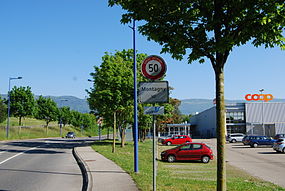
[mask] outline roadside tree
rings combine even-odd
[[[188,62],[191,63],[197,60],[201,63],[205,63],[205,58],[209,59],[214,70],[215,74],[216,88],[217,144],[217,190],[226,190],[225,139],[225,117],[224,94],[224,66],[230,53],[235,46],[240,46],[249,42],[256,46],[264,45],[266,48],[270,47],[279,46],[285,48],[285,44],[283,34],[285,22],[285,11],[284,0],[258,0],[250,1],[246,0],[232,1],[228,1],[216,0],[212,1],[206,0],[202,1],[194,0],[183,1],[169,0],[162,1],[152,0],[147,0],[143,1],[139,0],[109,0],[109,6],[119,5],[128,12],[122,15],[121,23],[128,23],[133,20],[140,20],[144,21],[138,30],[149,39],[153,40],[163,46],[162,52],[167,52],[171,54],[173,58],[180,60],[189,52],[188,58]]]
[[[63,125],[64,126],[71,123],[72,117],[70,107],[64,106],[65,107],[58,108],[58,120],[59,124],[61,122]]]
[[[40,97],[36,100],[37,104],[37,110],[36,115],[35,115],[37,119],[44,120],[46,123],[46,134],[48,134],[48,126],[51,121],[55,121],[57,120],[58,112],[57,104],[50,98],[46,98],[42,96],[38,96]]]
[[[3,100],[0,98],[0,123],[4,122],[7,118],[7,107]]]
[[[81,113],[77,111],[73,110],[71,112],[72,119],[71,120],[71,125],[75,126],[73,127],[77,127],[81,128],[83,124],[83,120],[82,113]]]
[[[90,136],[94,135],[95,131],[96,131],[97,123],[96,116],[92,114],[86,113],[81,114],[82,116],[82,124],[85,131],[89,133]]]
[[[133,50],[124,50],[122,51],[118,51],[114,54],[105,53],[105,54],[102,58],[102,62],[100,67],[94,66],[95,72],[91,73],[94,83],[93,88],[88,92],[89,96],[88,100],[90,108],[91,109],[98,112],[102,116],[106,122],[110,124],[113,118],[114,133],[116,132],[115,128],[116,122],[121,131],[121,135],[123,135],[121,145],[124,146],[124,138],[125,130],[128,124],[131,123],[132,113],[131,109],[133,106],[133,74],[132,70],[133,64]],[[141,63],[145,59],[147,55],[143,54],[137,54],[137,63]],[[113,145],[113,152],[115,152],[115,138],[114,136]],[[143,80],[142,75],[138,75],[138,80]]]
[[[9,94],[10,94],[10,107],[11,115],[12,115],[19,118],[19,126],[23,125],[22,124],[22,118],[24,117],[31,116],[34,114],[35,106],[35,100],[30,87],[15,87],[17,86],[13,87]]]

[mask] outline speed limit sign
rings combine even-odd
[[[152,55],[148,57],[143,61],[141,69],[142,70],[142,74],[147,78],[152,80],[156,80],[160,78],[165,74],[166,70],[166,64],[164,60],[160,57],[155,55]]]

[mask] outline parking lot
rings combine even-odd
[[[283,187],[285,188],[285,183],[284,179],[285,173],[285,154],[276,152],[270,147],[265,147],[251,148],[250,146],[246,146],[239,142],[237,143],[227,143],[226,160],[228,164],[232,165],[244,170],[250,174]],[[204,142],[211,146],[216,156],[216,139],[195,139],[194,142]]]

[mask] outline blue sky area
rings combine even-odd
[[[132,48],[132,30],[126,25],[120,24],[120,19],[123,12],[119,7],[108,7],[107,0],[1,0],[0,5],[0,64],[1,68],[0,79],[0,95],[8,92],[8,78],[22,76],[22,80],[11,80],[11,86],[30,86],[35,95],[51,95],[55,96],[68,95],[84,98],[87,96],[85,89],[89,89],[93,85],[87,81],[93,71],[93,66],[99,66],[104,52],[113,52],[119,50]],[[225,99],[243,99],[247,93],[258,93],[259,88],[265,89],[264,93],[272,94],[275,98],[285,98],[285,90],[284,86],[285,78],[285,52],[277,48],[272,49],[256,48],[249,44],[234,49],[229,58],[225,68]],[[171,96],[179,99],[202,98],[214,99],[215,95],[215,83],[213,70],[209,62],[204,64],[194,63],[189,65],[186,60],[179,61],[173,60],[169,54],[160,54],[161,47],[156,43],[148,41],[144,36],[137,34],[137,52],[163,56],[168,66],[166,79],[174,89]]]

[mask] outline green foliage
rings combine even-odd
[[[70,124],[70,123],[72,119],[72,115],[69,107],[65,106],[58,109],[58,120],[60,124],[60,122],[65,126],[66,124]]]
[[[122,51],[116,51],[115,54],[106,53],[102,58],[102,62],[99,68],[94,66],[95,72],[90,74],[94,81],[94,85],[90,92],[88,91],[89,96],[88,101],[90,108],[95,111],[101,116],[104,117],[104,123],[108,124],[112,124],[113,115],[114,111],[118,113],[118,126],[125,125],[131,121],[131,117],[133,101],[133,50],[124,50]],[[145,59],[147,55],[143,54],[137,54],[137,63],[139,64]],[[143,78],[141,74],[138,74],[138,81],[143,81]]]
[[[21,121],[22,117],[31,116],[33,115],[35,108],[35,102],[34,97],[31,91],[31,88],[29,87],[22,87],[16,88],[18,87],[13,87],[9,94],[10,94],[10,110],[12,115],[18,117],[19,119],[19,125],[21,125]]]
[[[0,123],[4,122],[6,120],[7,116],[7,107],[4,103],[4,102],[0,97]]]
[[[128,12],[122,15],[121,23],[131,23],[132,19],[146,21],[139,28],[139,32],[163,46],[162,52],[169,52],[177,59],[181,59],[187,53],[185,49],[190,49],[191,52],[188,58],[190,63],[196,60],[204,63],[204,57],[209,58],[214,65],[217,62],[225,63],[227,56],[234,46],[240,46],[250,41],[256,46],[264,45],[267,47],[279,46],[285,48],[284,38],[282,34],[285,23],[285,11],[284,0],[251,0],[225,1],[193,0],[187,1],[165,0],[163,2],[155,0],[147,0],[143,1],[139,0],[109,0],[109,5],[119,5]],[[216,54],[217,52],[221,54],[225,54],[224,60],[217,61]]]
[[[86,113],[85,114],[81,114],[82,116],[82,124],[85,130],[86,129],[94,129],[97,125],[96,121],[97,122],[95,115]]]
[[[45,120],[46,122],[47,127],[48,125],[51,121],[56,121],[57,119],[58,113],[58,109],[56,103],[50,98],[45,98],[42,96],[41,96],[36,100],[37,104],[37,110],[36,115],[35,115],[37,119]]]
[[[82,115],[83,116],[80,112],[76,111],[71,111],[72,118],[71,123],[73,126],[77,127],[81,127],[83,124],[83,119]]]

